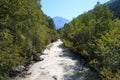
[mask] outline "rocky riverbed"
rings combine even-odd
[[[57,41],[51,44],[45,49],[43,53],[44,55],[40,56],[45,59],[44,60],[36,63],[32,65],[28,72],[32,73],[30,74],[32,75],[29,75],[25,78],[19,79],[22,80],[96,80],[92,75],[92,74],[89,69],[83,66],[80,61],[78,56],[77,56],[73,53],[66,49],[64,49],[60,46],[64,43],[60,40]]]

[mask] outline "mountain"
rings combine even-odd
[[[63,27],[65,23],[69,23],[70,21],[64,18],[60,17],[56,16],[58,17],[54,17],[53,20],[55,24],[57,30],[58,29],[59,29]]]

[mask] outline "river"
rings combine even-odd
[[[71,52],[67,49],[64,49],[60,46],[64,43],[60,40],[59,40],[55,42],[50,44],[43,52],[44,55],[40,56],[45,59],[44,60],[36,63],[32,65],[32,66],[29,71],[29,72],[33,73],[24,79],[21,80],[96,80],[92,75],[91,77],[92,73],[91,74],[89,68],[84,67],[80,61],[78,56]]]

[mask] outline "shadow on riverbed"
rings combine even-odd
[[[69,62],[69,65],[62,64],[64,67],[65,72],[69,72],[70,73],[66,73],[64,76],[64,80],[80,80],[81,75],[76,74],[80,71],[82,72],[84,68],[80,61],[78,56],[71,52],[67,50],[65,50],[61,52],[63,53],[60,54],[60,57],[63,57],[71,59],[75,62],[74,65],[71,65]]]
[[[68,50],[63,50],[61,54],[58,56],[65,58],[63,57],[71,59],[76,63],[73,65],[72,66],[69,62],[67,65],[63,64],[59,64],[61,65],[65,66],[64,67],[65,72],[69,72],[70,73],[66,73],[64,76],[64,80],[100,80],[98,79],[97,78],[97,77],[95,73],[89,70],[89,68],[87,68],[84,66],[83,65],[80,60],[81,60],[80,56],[77,55],[73,53]]]
[[[65,50],[64,50],[61,52],[63,53],[58,56],[63,57],[71,58],[73,60],[79,60],[80,62],[81,58],[81,57],[75,54],[67,49]]]

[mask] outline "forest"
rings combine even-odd
[[[52,41],[56,40],[58,36],[53,20],[48,16],[45,15],[41,9],[40,0],[0,0],[0,80],[9,80],[9,75],[15,70],[16,66],[20,65],[24,65],[27,62],[31,63],[34,55],[38,53],[41,54],[41,52],[45,47],[47,45]]]
[[[40,4],[41,0],[0,0],[0,80],[11,80],[10,76],[17,66],[21,65],[25,65],[28,62],[32,64],[33,62],[33,56],[37,54],[41,55],[43,50],[45,46],[52,42],[57,40],[58,38],[62,38],[61,39],[64,43],[63,47],[69,48],[70,50],[80,56],[82,61],[86,67],[88,67],[98,76],[99,80],[120,80],[120,7],[119,3],[120,1],[115,2],[108,5],[106,4],[101,4],[98,2],[94,9],[84,13],[75,18],[69,23],[64,25],[65,26],[57,31],[55,27],[55,25],[52,18],[48,16],[42,11],[41,6]]]
[[[75,53],[77,53],[82,58],[82,62],[93,71],[96,73],[99,78],[99,80],[120,80],[120,19],[119,21],[120,15],[119,17],[120,6],[118,2],[114,2],[113,4],[109,4],[109,6],[106,5],[108,4],[103,4],[103,5],[98,2],[94,9],[80,15],[76,18],[71,21],[70,23],[66,24],[65,24],[64,28],[62,28],[59,30],[58,31],[61,37],[61,38],[64,42],[64,46],[68,48]],[[116,9],[117,7],[117,11]],[[117,5],[114,5],[115,4]]]

